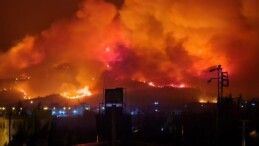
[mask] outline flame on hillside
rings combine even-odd
[[[92,95],[91,91],[90,91],[88,86],[84,86],[84,87],[80,89],[74,90],[73,89],[68,91],[62,92],[61,95],[69,99],[77,99],[91,96]]]
[[[89,89],[102,91],[103,79],[107,78],[122,79],[129,80],[133,78],[137,80],[145,79],[147,85],[154,87],[165,87],[184,88],[189,87],[208,88],[203,74],[205,69],[213,65],[221,64],[235,82],[230,85],[239,92],[246,91],[250,93],[258,93],[256,88],[259,83],[259,79],[254,79],[258,73],[257,68],[259,29],[258,1],[254,0],[229,1],[221,0],[214,1],[194,0],[163,0],[159,1],[143,0],[125,0],[119,11],[114,5],[103,0],[84,0],[80,5],[78,10],[72,17],[54,21],[50,27],[40,33],[26,36],[11,47],[5,52],[0,52],[0,79],[25,73],[29,77],[26,81],[17,83],[29,93],[23,92],[24,96],[30,95],[31,97],[44,96],[55,93],[60,93],[67,98],[80,98],[93,95]],[[255,85],[248,87],[247,82]],[[68,84],[71,88],[63,87]]]

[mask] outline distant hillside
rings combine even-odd
[[[158,101],[165,106],[169,106],[181,104],[185,103],[198,101],[198,98],[201,92],[197,89],[191,88],[183,88],[163,87],[157,88],[159,87],[153,87],[143,83],[134,81],[125,81],[121,80],[115,83],[107,85],[106,89],[111,88],[125,88],[125,100],[129,106],[143,106],[152,104],[154,101]],[[98,106],[103,100],[103,92],[101,88],[99,92],[89,97],[85,97],[80,99],[68,99],[58,94],[54,94],[43,97],[38,97],[33,99],[35,103],[47,104],[48,105],[54,103],[60,103],[61,105],[68,104],[73,105],[84,102],[90,104],[94,106]],[[12,103],[24,100],[22,93],[14,90],[6,91],[0,91],[0,100],[1,104],[5,104]]]

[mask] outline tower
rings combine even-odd
[[[99,137],[101,141],[110,141],[110,145],[114,146],[118,142],[118,140],[121,145],[129,143],[128,142],[130,137],[131,129],[131,116],[125,112],[124,111],[124,88],[116,88],[112,89],[105,89],[104,96],[105,100],[104,107],[104,111],[99,113],[96,117],[98,138]]]

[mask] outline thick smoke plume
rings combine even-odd
[[[206,69],[212,66],[221,64],[224,70],[230,72],[230,86],[226,92],[240,93],[247,97],[259,96],[257,89],[259,85],[258,70],[259,63],[258,59],[259,55],[259,2],[255,0],[219,0],[215,1],[199,0],[126,0],[119,8],[109,2],[101,0],[84,0],[79,6],[78,10],[73,16],[54,21],[50,27],[35,35],[27,35],[7,51],[0,54],[1,68],[0,75],[2,79],[10,78],[17,79],[15,86],[24,89],[32,96],[47,95],[53,93],[61,93],[67,90],[82,88],[87,85],[94,94],[101,91],[101,87],[112,85],[116,80],[137,81],[151,83],[160,86],[176,84],[184,84],[190,87],[199,88],[207,92],[212,90],[216,90],[216,86],[206,84],[207,79],[212,74],[206,73]],[[21,76],[27,76],[26,80],[20,80]]]

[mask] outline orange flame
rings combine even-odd
[[[217,103],[217,98],[212,98],[212,99],[208,97],[201,97],[203,98],[199,98],[199,103]]]
[[[23,94],[23,98],[26,99],[30,99],[30,97],[29,97],[27,92],[23,89],[21,88],[19,91]]]
[[[61,95],[69,99],[77,99],[82,98],[87,96],[91,96],[92,95],[91,91],[90,91],[88,86],[86,86],[82,88],[75,91],[74,90],[68,91],[61,93]]]
[[[133,78],[144,79],[146,85],[158,88],[165,87],[186,88],[187,86],[211,88],[199,83],[204,82],[204,69],[212,65],[216,65],[221,64],[227,72],[233,72],[233,79],[236,79],[236,84],[232,84],[239,93],[251,91],[258,95],[257,86],[249,87],[242,84],[248,80],[258,85],[259,81],[253,79],[258,71],[253,69],[258,65],[257,57],[258,51],[258,15],[257,11],[258,1],[254,0],[248,0],[242,1],[242,8],[240,1],[223,2],[225,1],[195,1],[187,0],[179,1],[165,0],[161,1],[137,0],[125,0],[121,9],[117,10],[115,6],[104,1],[85,0],[80,6],[78,11],[70,18],[55,21],[48,29],[44,30],[34,36],[26,36],[19,42],[13,46],[6,52],[0,52],[0,78],[7,78],[12,74],[16,75],[24,72],[34,78],[22,79],[17,78],[17,82],[21,80],[26,82],[24,86],[28,89],[30,96],[36,96],[49,94],[58,92],[68,98],[80,98],[86,96],[91,96],[88,86],[92,88],[101,85],[101,78],[107,70],[111,72],[112,76],[116,76],[120,75],[128,79]],[[68,83],[74,88],[69,88],[59,91],[62,85]],[[83,85],[89,85],[81,89],[77,89],[78,86],[83,87]],[[127,49],[120,48],[119,45],[126,46]],[[204,14],[204,9],[209,10]],[[93,75],[96,80],[91,80]],[[64,63],[68,65],[62,67]],[[152,72],[149,71],[152,66]],[[167,81],[165,84],[161,81]],[[17,23],[17,31],[19,26]],[[193,8],[186,8],[190,6]]]

